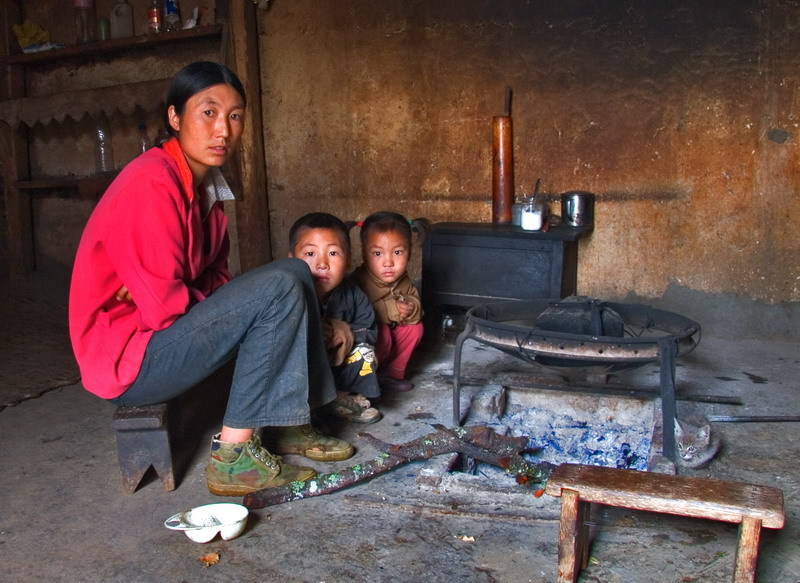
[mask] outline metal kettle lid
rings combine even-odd
[[[574,190],[572,191],[567,191],[562,193],[560,197],[564,198],[576,196],[580,196],[586,198],[594,198],[596,194],[586,191]]]

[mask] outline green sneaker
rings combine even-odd
[[[316,476],[316,470],[301,466],[295,466],[282,462],[281,458],[270,453],[262,446],[259,437],[253,436],[248,442],[231,444],[218,441],[215,437],[212,441],[210,459],[206,469],[207,485],[210,493],[221,496],[240,496],[266,488],[282,486],[297,481],[306,481]]]
[[[319,461],[338,461],[350,458],[354,453],[354,449],[351,444],[343,440],[323,435],[316,430],[310,423],[306,425],[268,428],[270,449],[277,453],[284,454],[294,454],[301,455],[307,458]]]

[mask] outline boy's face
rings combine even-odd
[[[342,282],[349,268],[349,258],[346,253],[340,234],[331,229],[315,229],[309,228],[301,231],[295,247],[290,252],[290,256],[301,259],[309,265],[314,282],[316,294],[320,297],[324,297]]]
[[[393,231],[374,233],[367,238],[367,243],[362,252],[365,264],[373,276],[388,284],[393,283],[401,278],[405,273],[409,258],[409,249],[405,238],[401,233]]]

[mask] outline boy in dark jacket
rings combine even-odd
[[[346,276],[350,268],[350,242],[348,228],[341,220],[329,214],[316,212],[307,214],[296,221],[290,231],[290,256],[305,261],[310,267],[323,318],[323,331],[337,390],[337,398],[332,405],[332,411],[337,415],[358,423],[374,423],[382,417],[368,399],[381,396],[377,378],[374,345],[377,339],[377,327],[373,307],[364,292]]]

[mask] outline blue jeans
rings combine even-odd
[[[139,406],[167,401],[179,395],[204,379],[232,359],[236,358],[232,384],[223,423],[229,427],[243,429],[304,424],[310,422],[310,409],[324,405],[335,398],[336,393],[324,345],[315,290],[307,264],[297,259],[282,259],[238,276],[195,305],[166,329],[154,333],[149,342],[139,374],[133,385],[122,395],[109,401],[116,405]]]

